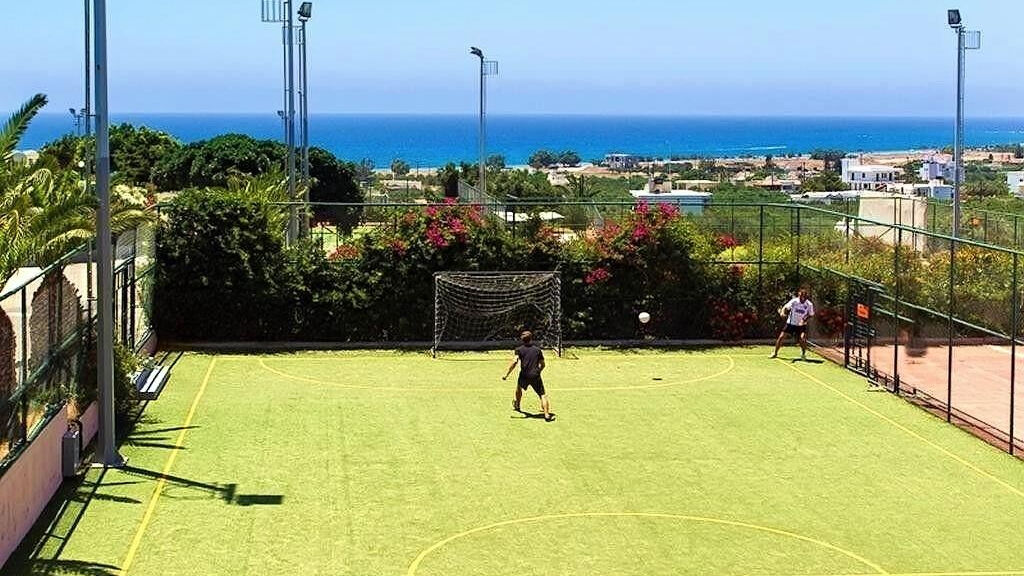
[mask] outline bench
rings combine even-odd
[[[151,369],[145,369],[139,372],[135,377],[136,388],[138,391],[139,399],[147,401],[157,399],[169,379],[170,371],[168,366],[158,366]]]

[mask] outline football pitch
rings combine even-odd
[[[863,379],[821,360],[795,361],[793,347],[772,361],[765,347],[678,351],[569,350],[562,359],[549,353],[545,381],[557,420],[545,423],[532,390],[524,395],[523,414],[510,410],[514,383],[501,381],[511,352],[447,353],[435,360],[420,352],[317,352],[265,355],[182,355],[162,396],[146,407],[138,426],[122,446],[128,469],[90,472],[80,485],[67,490],[5,570],[19,574],[244,575],[678,575],[1024,575],[1024,463],[885,392],[870,390]]]

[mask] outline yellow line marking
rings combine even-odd
[[[816,377],[788,363],[785,365],[812,381],[828,389],[852,403],[928,445],[981,475],[1001,485],[1016,495],[1024,497],[1024,491],[974,464],[942,446],[930,440],[893,419],[885,415]]]
[[[125,559],[119,572],[119,576],[125,576],[131,568],[146,530],[152,519],[156,506],[179,451],[184,444],[184,440],[212,374],[217,358],[213,356],[201,385],[194,398],[189,411],[174,446],[169,455],[159,479],[155,487],[148,506],[141,522],[134,536]]]
[[[503,521],[465,531],[448,537],[423,550],[409,566],[406,576],[414,576],[425,558],[435,551],[454,541],[483,532],[511,525],[550,520],[595,517],[633,517],[667,519],[714,524],[749,529],[787,537],[814,544],[846,556],[876,571],[871,576],[878,574],[888,575],[889,573],[882,567],[852,552],[823,541],[788,531],[750,523],[705,517],[671,514],[634,512],[585,512],[581,513],[552,514]]]
[[[352,384],[347,384],[294,375],[270,367],[262,357],[257,360],[262,368],[281,377],[303,382],[348,389],[435,393],[440,392],[469,392],[492,391],[505,391],[507,385],[503,387],[474,388],[464,387],[441,388],[388,386],[375,386]],[[618,391],[641,390],[664,388],[710,380],[724,375],[732,371],[735,367],[735,361],[731,356],[722,355],[718,358],[725,358],[728,362],[727,367],[710,375],[691,379],[662,382],[657,384],[630,386],[600,387],[554,387],[551,389],[558,392],[569,391]]]
[[[939,572],[910,572],[892,573],[887,576],[1020,576],[1024,575],[1024,570],[1016,571],[961,571]],[[864,574],[859,573],[857,574],[838,574],[798,575],[790,575],[793,576],[878,576],[870,573]]]

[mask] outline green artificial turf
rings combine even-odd
[[[765,347],[687,352],[624,352],[584,349],[550,360],[545,377],[556,419],[553,423],[511,412],[512,382],[501,382],[509,353],[446,354],[437,361],[422,353],[363,352],[233,356],[184,355],[162,397],[147,407],[141,424],[121,449],[132,467],[125,471],[92,472],[76,490],[65,490],[66,504],[5,569],[5,574],[118,574],[125,566],[134,539],[138,544],[127,572],[134,576],[193,575],[620,575],[685,575],[1024,574],[1024,464],[889,394],[868,389],[863,380],[831,364],[768,359]],[[527,394],[523,409],[538,413],[537,398]]]

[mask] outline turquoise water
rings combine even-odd
[[[605,153],[622,152],[654,156],[728,156],[800,153],[819,148],[837,148],[851,152],[893,150],[949,146],[953,139],[953,120],[944,118],[754,117],[546,116],[515,116],[493,115],[488,118],[488,153],[503,154],[509,164],[522,164],[536,149],[574,150],[587,160],[603,157]],[[382,168],[398,157],[415,166],[439,166],[449,161],[474,160],[477,153],[477,117],[469,115],[314,115],[311,119],[311,141],[350,161],[369,158]],[[115,114],[113,121],[138,123],[166,131],[187,142],[236,131],[261,138],[281,138],[282,124],[274,115],[197,114],[193,115]],[[972,146],[1024,142],[1024,118],[982,118],[968,121],[965,141]],[[34,149],[75,127],[69,115],[42,115],[34,122],[22,146]]]

